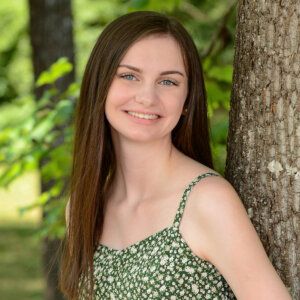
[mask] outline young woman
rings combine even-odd
[[[270,262],[239,198],[232,186],[213,169],[208,132],[206,102],[201,66],[196,48],[190,36],[177,21],[155,12],[144,12],[128,13],[109,24],[100,36],[89,59],[84,76],[77,108],[73,165],[67,218],[68,230],[66,240],[66,249],[63,260],[61,285],[64,292],[70,299],[153,299],[291,299],[285,287]]]

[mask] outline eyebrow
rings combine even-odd
[[[175,70],[169,70],[167,71],[161,72],[160,75],[174,74],[178,74],[182,76],[183,77],[185,77],[183,73],[179,71]],[[141,71],[140,69],[133,66],[132,66],[125,64],[120,64],[119,67],[125,67],[129,69],[133,70],[137,72],[142,73],[142,69]]]

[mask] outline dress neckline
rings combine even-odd
[[[139,246],[158,235],[163,233],[171,229],[178,232],[181,235],[179,231],[179,227],[182,216],[185,206],[187,197],[193,186],[202,179],[206,177],[206,175],[213,176],[218,176],[220,175],[212,172],[206,172],[196,177],[188,186],[184,191],[174,217],[173,222],[171,226],[168,226],[152,234],[141,240],[126,247],[122,249],[118,249],[99,243],[96,249],[96,253],[101,248],[105,249],[110,252],[120,254],[126,252]]]
[[[153,238],[154,238],[160,234],[161,234],[171,229],[176,230],[177,228],[172,225],[167,227],[166,227],[153,234],[152,234],[141,240],[126,247],[122,249],[118,249],[111,247],[105,245],[101,243],[99,243],[96,251],[97,251],[101,248],[103,248],[111,252],[122,253],[129,251],[134,248],[138,247],[142,244]]]

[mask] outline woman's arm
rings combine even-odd
[[[205,256],[210,262],[216,266],[231,287],[236,296],[240,300],[288,300],[292,299],[283,283],[273,267],[252,224],[238,195],[228,181],[223,178],[217,177],[207,179],[205,184],[202,184],[197,195],[197,207],[198,225],[205,229],[205,240],[207,241],[205,249]]]

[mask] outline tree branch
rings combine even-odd
[[[221,19],[221,21],[220,25],[213,35],[211,42],[207,48],[203,50],[201,54],[200,55],[201,59],[203,59],[207,57],[211,53],[214,48],[217,41],[220,37],[221,34],[226,27],[226,25],[231,14],[235,7],[237,3],[237,0],[234,0],[225,13]]]

